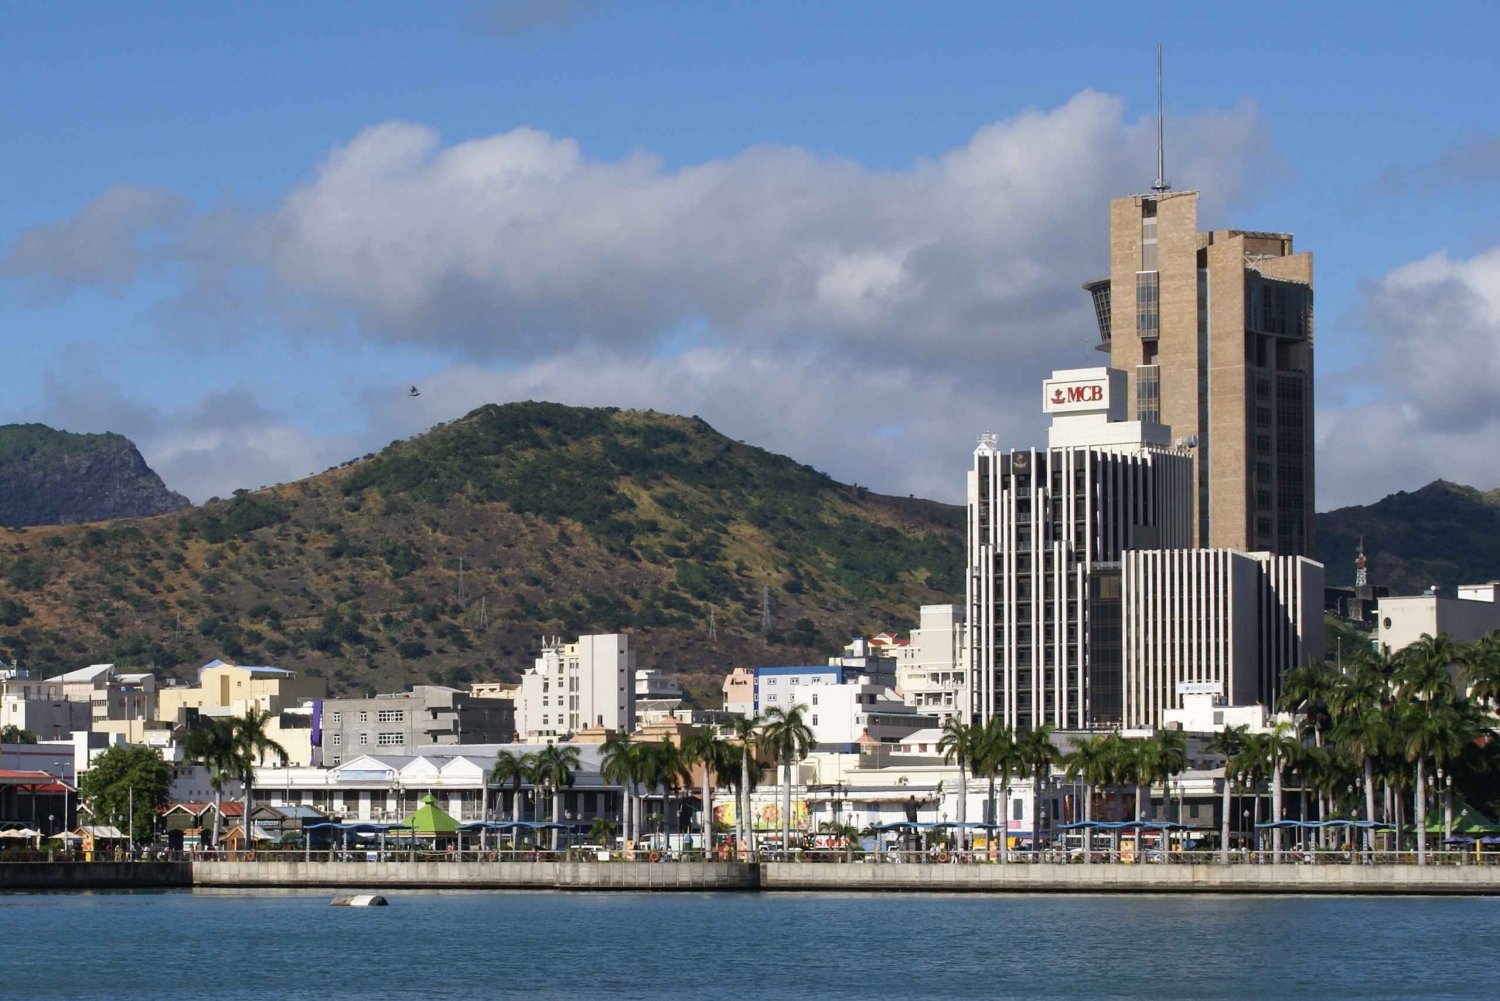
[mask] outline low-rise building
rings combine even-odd
[[[515,701],[498,698],[477,698],[453,688],[420,684],[408,692],[380,695],[370,698],[321,700],[321,708],[313,714],[313,745],[322,748],[322,760],[332,767],[355,756],[372,753],[410,754],[416,746],[508,743],[516,733]]]
[[[1395,653],[1414,643],[1424,635],[1436,636],[1445,635],[1455,641],[1465,642],[1478,639],[1500,629],[1500,602],[1496,598],[1500,591],[1500,582],[1460,585],[1455,596],[1442,595],[1435,587],[1422,595],[1386,597],[1378,599],[1376,641],[1380,648]]]

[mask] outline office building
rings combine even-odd
[[[1169,190],[1159,178],[1157,191],[1113,200],[1110,205],[1109,277],[1085,284],[1093,299],[1102,350],[1108,353],[1110,366],[1125,373],[1128,416],[1133,420],[1166,424],[1178,438],[1194,440],[1194,546],[1306,556],[1314,552],[1313,255],[1294,251],[1291,233],[1197,230],[1198,192]]]
[[[1126,550],[1187,548],[1192,543],[1192,460],[1187,448],[1173,444],[1168,428],[1149,420],[1125,420],[1125,374],[1096,368],[1057,372],[1043,384],[1043,410],[1053,415],[1047,449],[1001,450],[992,434],[981,436],[968,477],[968,571],[966,585],[970,687],[973,717],[982,722],[998,715],[1009,728],[1029,729],[1046,723],[1065,730],[1095,726],[1092,698],[1115,708],[1122,695],[1119,622],[1100,621],[1093,631],[1094,611],[1119,618],[1118,564]]]
[[[1120,566],[1121,701],[1118,716],[1096,703],[1093,725],[1151,729],[1163,726],[1168,712],[1185,708],[1184,694],[1215,694],[1228,705],[1274,707],[1280,697],[1280,678],[1285,671],[1323,661],[1324,651],[1322,608],[1323,565],[1302,557],[1212,549],[1185,550],[1125,551]]]

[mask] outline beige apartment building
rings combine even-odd
[[[1113,200],[1110,205],[1110,275],[1084,285],[1093,298],[1103,349],[1110,355],[1110,366],[1127,373],[1128,419],[1168,425],[1175,441],[1191,444],[1194,457],[1194,545],[1305,556],[1314,550],[1313,265],[1311,253],[1294,253],[1292,234],[1197,229],[1198,192],[1160,190]]]

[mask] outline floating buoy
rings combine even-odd
[[[331,902],[332,906],[366,907],[371,906],[388,906],[388,902],[383,896],[370,894],[362,894],[360,895],[342,895],[334,898]]]

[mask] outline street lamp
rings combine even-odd
[[[1255,847],[1253,839],[1253,833],[1250,829],[1250,820],[1251,812],[1248,808],[1242,811],[1243,824],[1242,822],[1242,830],[1246,848],[1247,851],[1253,851]]]
[[[63,785],[64,795],[64,808],[62,816],[62,823],[66,828],[69,814],[69,788],[63,772],[65,762],[52,762],[53,766],[58,769],[59,779],[59,784]]]

